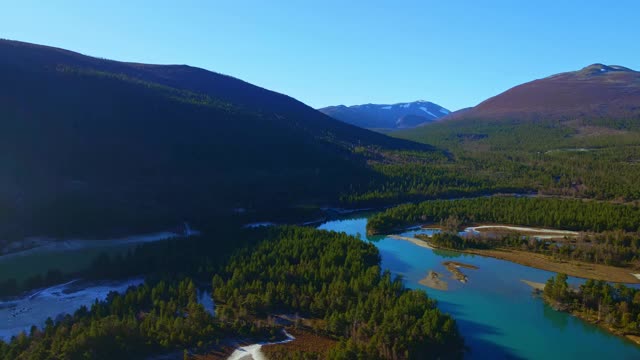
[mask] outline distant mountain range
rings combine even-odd
[[[602,119],[640,119],[640,73],[625,67],[613,65],[593,64],[578,71],[566,72],[518,85],[469,109],[451,114],[444,120],[457,119],[500,120],[552,120],[567,121],[579,119],[587,120]]]
[[[318,110],[338,120],[364,128],[375,129],[402,129],[415,127],[422,124],[431,122],[439,119],[450,113],[450,111],[434,103],[420,100],[413,102],[388,105],[384,104],[369,104],[350,106],[343,105],[326,107]]]
[[[0,207],[0,238],[29,235],[96,236],[105,231],[123,232],[157,230],[161,227],[241,209],[276,209],[294,205],[333,203],[345,191],[370,182],[374,174],[362,156],[353,151],[356,146],[392,149],[428,149],[428,146],[392,138],[335,120],[290,97],[258,87],[232,77],[184,65],[154,65],[119,62],[86,56],[66,50],[14,41],[0,40]]]

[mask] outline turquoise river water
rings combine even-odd
[[[524,279],[537,282],[546,282],[554,273],[492,258],[424,248],[407,241],[380,236],[366,238],[366,216],[349,219],[332,221],[320,225],[319,229],[332,230],[360,236],[364,240],[372,241],[381,253],[383,267],[403,277],[408,287],[426,291],[428,295],[438,301],[438,306],[443,312],[451,314],[457,321],[460,330],[470,351],[467,358],[475,359],[640,359],[640,347],[626,340],[608,333],[565,313],[555,311],[544,304],[543,300],[533,294],[532,289],[520,280]],[[466,284],[454,281],[441,263],[447,260],[454,260],[477,266],[478,270],[460,269],[470,278]],[[430,269],[443,274],[449,285],[448,291],[435,290],[419,284]],[[570,283],[579,284],[582,280],[570,277]],[[409,231],[401,235],[412,236],[416,231]]]

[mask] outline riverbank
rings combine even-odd
[[[454,316],[467,346],[472,350],[467,356],[471,360],[500,358],[519,359],[572,358],[587,359],[599,358],[626,359],[640,359],[640,348],[634,344],[565,313],[557,312],[542,304],[539,297],[530,295],[532,291],[519,280],[544,281],[552,275],[544,271],[511,262],[483,256],[467,256],[456,251],[430,250],[424,247],[419,247],[408,241],[400,241],[387,237],[376,237],[370,242],[379,249],[382,259],[382,267],[390,270],[393,275],[401,275],[409,287],[423,290],[436,301],[439,309]],[[363,217],[327,223],[320,228],[354,235],[364,234],[368,219]],[[441,264],[452,260],[475,265],[481,268],[475,272],[463,268],[459,269],[470,276],[467,285],[453,280]],[[428,275],[430,269],[442,274],[441,280],[449,282],[448,291],[435,290],[424,286],[418,282]],[[414,233],[422,230],[417,228],[396,233],[409,237],[414,237]]]
[[[86,249],[114,247],[126,245],[134,245],[151,242],[161,241],[176,238],[182,238],[200,234],[200,232],[195,230],[191,230],[181,233],[175,232],[160,232],[127,236],[119,238],[103,239],[66,239],[30,238],[20,242],[20,247],[15,246],[19,242],[0,250],[0,263],[16,257],[23,257],[40,253],[53,252],[66,252]]]
[[[467,249],[458,251],[465,253],[491,257],[512,262],[531,267],[558,273],[563,273],[574,277],[620,283],[640,283],[640,280],[633,274],[631,269],[577,261],[557,260],[547,255],[525,251],[509,249]]]
[[[635,334],[630,334],[620,329],[609,326],[602,320],[598,320],[597,316],[589,315],[579,311],[567,310],[565,311],[576,317],[586,322],[596,325],[601,328],[608,332],[613,334],[624,338],[630,341],[639,346],[640,346],[640,336]]]
[[[575,231],[542,228],[521,226],[517,226],[496,224],[482,224],[482,225],[467,227],[464,232],[471,233],[476,233],[488,235],[499,235],[518,234],[539,239],[552,240],[557,240],[567,238],[575,238],[580,234]]]
[[[623,283],[633,283],[640,284],[640,275],[632,269],[572,260],[563,260],[555,259],[547,255],[533,252],[519,250],[499,248],[493,249],[451,249],[436,247],[425,238],[416,238],[394,235],[390,235],[391,238],[409,241],[419,246],[431,249],[441,249],[450,250],[458,252],[495,258],[543,270],[559,273],[564,273],[570,276],[587,279],[601,280],[610,282]]]
[[[389,235],[388,237],[393,239],[400,240],[408,241],[418,246],[429,249],[434,250],[435,248],[427,242],[423,240],[414,237],[410,237],[397,235]]]
[[[116,281],[89,281],[75,280],[37,290],[18,298],[14,298],[6,301],[0,301],[0,319],[4,319],[0,324],[0,340],[7,341],[24,330],[28,334],[32,325],[43,327],[47,318],[57,319],[68,313],[72,313],[82,306],[90,307],[97,300],[102,301],[113,291],[122,293],[132,286],[138,286],[144,283],[144,279],[140,277]]]
[[[528,280],[521,279],[522,282],[528,285],[537,292],[543,292],[544,290],[545,284],[543,283],[530,281]]]
[[[544,284],[543,284],[522,280],[524,282],[533,287],[538,293],[542,294],[543,301],[549,306],[556,311],[567,313],[585,322],[595,325],[604,330],[612,334],[628,340],[636,345],[640,346],[640,335],[630,333],[622,329],[608,325],[604,319],[594,313],[576,310],[569,304],[559,303],[545,295],[544,294]],[[577,288],[572,290],[577,292]]]
[[[324,358],[326,353],[338,343],[337,341],[326,336],[319,335],[307,329],[301,328],[289,328],[287,330],[289,334],[295,338],[295,341],[290,341],[290,342],[266,345],[262,347],[262,353],[269,359],[281,359],[296,353],[313,354],[318,354],[318,358]]]

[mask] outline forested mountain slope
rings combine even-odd
[[[486,101],[475,107],[454,113],[437,122],[415,128],[394,132],[393,136],[430,144],[449,150],[454,160],[440,168],[461,178],[474,179],[482,184],[500,183],[502,187],[553,195],[627,201],[640,200],[640,185],[635,181],[640,175],[640,73],[623,67],[594,64],[579,71],[560,74],[523,84]]]
[[[353,153],[355,148],[403,150],[418,150],[430,147],[391,138],[337,121],[287,96],[263,89],[231,77],[188,66],[125,63],[89,57],[64,50],[2,39],[0,43],[0,203],[2,237],[33,235],[82,236],[100,233],[155,230],[159,227],[230,213],[239,208],[250,209],[336,202],[341,193],[365,184],[374,176],[362,155]]]

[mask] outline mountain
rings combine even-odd
[[[56,48],[0,39],[0,212],[0,238],[34,235],[72,236],[104,236],[108,234],[157,230],[162,226],[206,219],[216,215],[256,209],[269,209],[273,212],[292,206],[335,203],[341,194],[369,182],[376,174],[369,168],[360,148],[385,149],[431,149],[427,146],[389,137],[337,121],[290,97],[258,87],[232,77],[184,65],[152,65],[104,60]]]
[[[640,73],[625,67],[613,65],[594,64],[577,71],[562,73],[536,80],[517,86],[489,99],[466,111],[448,116],[444,119],[509,120],[572,120],[579,119],[588,120],[617,118],[618,119],[640,119]]]
[[[410,128],[437,120],[450,113],[450,111],[436,104],[429,102],[420,100],[415,102],[392,104],[394,105],[373,104],[357,105],[348,107],[344,105],[326,107],[318,110],[338,120],[364,128],[375,129],[395,129]]]

